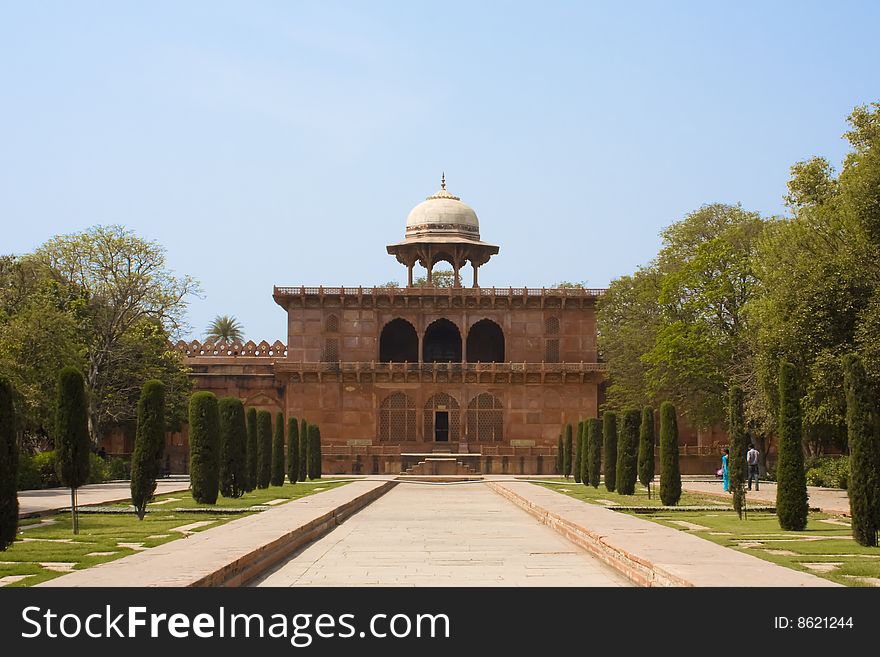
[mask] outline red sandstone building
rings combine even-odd
[[[325,473],[399,473],[414,465],[421,472],[436,469],[431,454],[453,455],[460,470],[488,473],[553,473],[558,434],[564,424],[597,415],[605,368],[597,359],[595,305],[603,290],[579,289],[479,288],[478,272],[500,248],[481,240],[476,212],[445,189],[445,179],[439,191],[415,207],[407,217],[405,239],[386,248],[408,271],[406,288],[275,287],[274,300],[287,314],[288,344],[181,344],[198,388],[242,398],[245,404],[318,423],[321,428]],[[186,471],[186,435],[174,434],[169,443],[167,466],[173,471]],[[433,287],[433,269],[440,261],[451,265],[456,277],[454,287]],[[417,263],[427,270],[427,286],[414,286],[413,269]],[[467,264],[472,269],[472,286],[461,286]]]

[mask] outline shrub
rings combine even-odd
[[[258,458],[257,417],[257,409],[252,407],[247,410],[246,419],[247,440],[246,441],[246,483],[245,492],[253,491],[257,486]]]
[[[730,452],[728,462],[729,486],[732,493],[732,501],[734,509],[742,519],[746,496],[745,491],[748,445],[745,423],[743,390],[739,387],[732,387],[730,394],[728,420],[728,432],[730,447]]]
[[[220,442],[220,459],[219,486],[220,494],[228,498],[239,498],[244,494],[247,483],[247,431],[244,407],[242,401],[235,397],[223,397],[218,403]]]
[[[572,471],[573,441],[573,429],[570,423],[565,426],[565,437],[563,457],[563,473],[566,478],[570,476]]]
[[[800,400],[800,395],[795,367],[790,363],[782,363],[780,368],[779,383],[778,453],[777,462],[777,516],[781,529],[793,531],[800,531],[806,528],[808,513],[808,501],[802,442],[802,426]]]
[[[89,453],[89,475],[86,483],[91,484],[102,483],[109,480],[109,464],[96,453]]]
[[[826,456],[824,457],[814,457],[805,464],[807,484],[813,486],[847,489],[850,475],[850,459],[844,456]]]
[[[603,468],[606,489],[610,492],[614,491],[616,487],[617,440],[617,428],[616,415],[612,412],[604,412],[603,417],[603,451],[604,455]]]
[[[61,370],[58,381],[56,409],[55,447],[59,477],[62,485],[71,488],[71,510],[73,533],[78,534],[78,518],[76,498],[76,489],[88,481],[90,466],[89,456],[91,443],[88,430],[87,399],[84,378],[80,371],[72,367],[68,367]]]
[[[289,418],[288,423],[287,463],[287,472],[290,483],[297,483],[299,476],[299,456],[300,452],[299,439],[299,424],[297,418]]]
[[[300,424],[300,430],[299,434],[300,444],[300,456],[298,481],[305,481],[308,475],[309,453],[309,440],[308,423],[306,419],[302,417]]]
[[[108,467],[108,475],[111,480],[127,480],[131,478],[131,462],[119,457],[112,457],[107,461]]]
[[[645,407],[642,412],[639,433],[638,474],[640,483],[647,488],[649,500],[651,497],[651,484],[653,481],[655,469],[655,448],[654,421],[653,410],[649,407]]]
[[[852,536],[859,545],[877,547],[880,528],[880,419],[877,406],[861,360],[853,355],[847,355],[844,360],[845,387],[847,408],[846,415],[851,474],[848,492],[852,521]]]
[[[19,509],[17,492],[19,455],[16,435],[18,422],[15,412],[12,385],[6,380],[0,377],[0,551],[5,551],[15,540],[18,528],[18,515]]]
[[[131,498],[139,519],[143,520],[146,510],[146,506],[153,498],[160,469],[165,440],[165,397],[164,384],[157,380],[150,380],[143,385],[138,403],[136,436],[132,459],[132,475],[130,484]]]
[[[665,402],[661,405],[660,414],[660,463],[661,467],[660,480],[660,496],[663,504],[669,506],[677,505],[681,497],[682,490],[679,458],[678,435],[676,411],[674,405],[669,402]]]
[[[584,421],[579,421],[576,428],[574,443],[573,476],[576,483],[581,483],[581,475],[583,451],[583,437]]]
[[[39,488],[52,488],[61,486],[60,477],[58,473],[58,468],[57,455],[55,450],[48,450],[37,454],[33,458],[33,464],[39,475],[40,481]]]
[[[639,441],[639,431],[641,419],[641,413],[637,410],[631,409],[624,412],[618,439],[616,480],[617,492],[624,495],[633,495],[635,491],[635,486],[637,479],[637,465]]]
[[[556,459],[555,466],[557,474],[562,475],[563,473],[564,453],[564,449],[563,436],[561,432],[558,437]]]
[[[34,457],[22,452],[19,456],[18,479],[17,490],[30,490],[43,488],[43,482],[39,470],[36,465]]]
[[[268,488],[270,483],[271,475],[272,433],[272,426],[271,413],[266,410],[258,410],[257,415],[256,427],[257,429],[257,488],[262,489]]]
[[[590,418],[587,423],[587,446],[589,478],[589,484],[595,488],[598,488],[600,482],[601,466],[601,456],[602,422],[597,418]]]
[[[219,461],[220,447],[218,402],[213,392],[201,391],[193,394],[190,399],[189,422],[190,473],[192,496],[198,504],[215,504],[219,493]]]
[[[285,461],[284,440],[285,426],[283,413],[278,412],[276,416],[275,431],[272,445],[271,462],[271,470],[270,483],[274,486],[281,486],[284,484],[285,470]]]

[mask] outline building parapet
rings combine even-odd
[[[265,358],[282,358],[287,356],[287,345],[277,340],[271,344],[264,340],[257,344],[252,341],[227,343],[223,342],[214,343],[210,342],[201,343],[197,340],[187,342],[180,340],[173,347],[187,357],[240,357],[238,356]]]
[[[547,297],[592,298],[602,296],[606,290],[599,288],[517,288],[429,287],[425,286],[409,287],[338,287],[274,286],[274,298],[296,296],[321,296],[325,295],[342,296],[389,296],[412,297],[431,296],[496,297]]]

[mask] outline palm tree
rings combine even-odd
[[[229,343],[243,341],[243,327],[234,316],[232,317],[225,315],[216,317],[208,328],[206,334],[206,340],[212,342],[224,342]]]

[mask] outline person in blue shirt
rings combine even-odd
[[[729,492],[729,473],[728,469],[729,453],[729,449],[725,448],[724,453],[722,457],[722,473],[723,487],[725,492]]]

